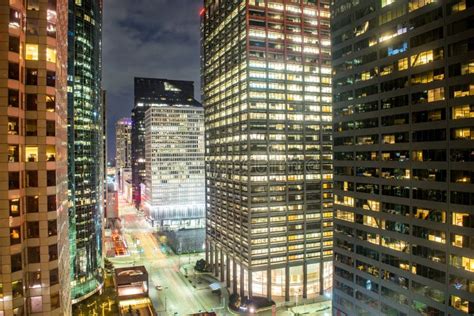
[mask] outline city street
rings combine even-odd
[[[202,258],[202,254],[196,255],[184,255],[180,256],[174,255],[168,255],[164,253],[151,225],[147,222],[143,216],[138,216],[135,208],[127,204],[121,200],[119,205],[122,222],[124,226],[124,237],[129,248],[130,256],[113,258],[109,259],[114,263],[115,267],[123,267],[137,265],[144,265],[149,273],[149,278],[150,286],[149,295],[155,308],[160,315],[184,315],[201,311],[210,311],[222,305],[217,295],[213,294],[209,288],[194,288],[180,270],[180,266],[190,266],[194,264],[196,260]],[[155,288],[158,284],[163,288],[159,291]],[[222,308],[219,314],[224,315]],[[189,267],[190,274],[192,269]]]

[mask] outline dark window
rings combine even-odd
[[[36,111],[37,109],[37,94],[26,94],[26,110],[32,111]]]
[[[39,209],[38,196],[27,196],[26,199],[26,213],[35,213],[39,211]]]
[[[28,221],[26,227],[27,225],[27,237],[30,238],[39,238],[39,233],[40,235],[39,228],[39,222],[37,221]]]
[[[56,184],[56,171],[54,170],[48,170],[47,173],[47,186],[55,186]]]
[[[46,136],[55,136],[55,121],[51,121],[47,120],[46,123]]]
[[[11,271],[12,273],[18,271],[22,270],[22,260],[21,253],[17,254],[15,254],[11,255]]]
[[[38,83],[38,71],[37,69],[33,69],[27,68],[26,71],[26,84],[29,85],[37,85]]]
[[[8,106],[18,108],[19,106],[19,91],[17,90],[8,89]]]
[[[52,220],[48,221],[48,236],[53,236],[57,235],[57,220]]]
[[[57,267],[56,269],[50,270],[50,286],[55,285],[59,283],[59,275]]]
[[[20,76],[19,68],[19,64],[15,63],[9,63],[9,77],[7,78],[14,80],[19,80]]]
[[[48,212],[56,211],[57,210],[56,201],[56,196],[54,195],[49,195],[47,198],[47,204]]]
[[[49,261],[53,261],[58,259],[58,251],[57,244],[54,244],[49,246]]]
[[[51,87],[55,87],[56,76],[55,72],[49,71],[47,71],[46,81],[46,85]]]
[[[27,136],[37,136],[37,120],[35,119],[28,119],[25,121],[26,125],[25,127],[26,135]]]
[[[19,53],[20,43],[19,39],[18,37],[14,37],[10,36],[9,39],[9,50],[12,52]]]
[[[9,183],[9,190],[15,190],[20,188],[20,173],[18,172],[10,172],[8,173],[9,177],[8,179]]]
[[[28,263],[32,264],[33,263],[40,263],[40,247],[28,247],[27,251],[28,255]]]
[[[30,170],[26,171],[26,187],[38,187],[38,171],[33,170]]]

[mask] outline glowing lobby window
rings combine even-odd
[[[36,44],[26,44],[26,48],[25,57],[26,60],[38,60],[38,45]]]

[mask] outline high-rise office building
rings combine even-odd
[[[0,11],[0,66],[2,73],[0,84],[0,219],[1,260],[2,268],[0,274],[1,292],[0,315],[71,315],[68,236],[67,164],[67,50],[64,44],[67,40],[67,0],[31,1],[10,0],[1,2]]]
[[[132,111],[132,151],[131,155],[132,163],[132,175],[133,201],[136,207],[140,207],[143,193],[144,181],[146,173],[145,164],[145,113],[150,106],[165,104],[172,106],[176,105],[191,104],[196,105],[200,104],[194,98],[194,83],[191,81],[182,81],[151,78],[134,78],[134,107]]]
[[[116,122],[116,155],[115,159],[116,161],[115,166],[117,170],[124,168],[130,168],[131,164],[131,133],[132,123],[130,118],[123,118]]]
[[[329,22],[329,0],[279,1],[261,0],[239,1],[206,0],[202,12],[202,76],[206,134],[206,156],[207,232],[206,258],[217,274],[235,294],[270,297],[275,300],[291,300],[315,297],[330,289],[332,278],[332,161],[331,64]]]
[[[474,177],[473,169],[474,127],[474,1],[411,0],[351,1],[335,1],[332,10],[332,35],[334,84],[335,260],[334,303],[335,315],[472,315],[474,311]]]
[[[204,228],[205,206],[204,140],[204,112],[202,106],[189,102],[185,102],[188,104],[174,105],[163,104],[149,107],[145,114],[145,164],[146,168],[144,201],[142,201],[144,208],[157,225],[162,229]]]
[[[102,272],[102,233],[104,204],[104,183],[103,120],[101,80],[101,50],[102,0],[85,0],[79,1],[69,0],[69,35],[68,48],[69,52],[68,69],[69,86],[68,101],[68,118],[69,196],[70,208],[69,212],[70,222],[69,228],[71,264],[72,302],[75,303],[91,295],[100,289],[103,283]]]

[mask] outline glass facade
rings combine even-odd
[[[472,112],[474,80],[472,74],[474,62],[473,1],[394,0],[360,1],[339,0],[332,7],[332,33],[334,105],[334,142],[335,254],[334,307],[339,315],[472,315],[474,311],[474,260],[474,221],[472,167],[474,142]]]
[[[287,301],[314,297],[330,290],[332,277],[332,108],[331,67],[329,23],[329,0],[273,0],[226,1],[206,0],[202,13],[202,75],[206,136],[206,232],[207,236],[206,257],[214,272],[233,292],[241,295],[260,296]]]
[[[3,78],[0,82],[0,174],[2,179],[0,185],[0,235],[2,268],[0,274],[0,315],[71,315],[68,234],[67,165],[67,50],[64,44],[67,40],[67,0],[26,1],[11,0],[2,2],[0,17],[0,31],[2,38],[0,49],[0,66]]]
[[[69,168],[69,196],[70,204],[69,214],[70,222],[69,229],[70,239],[72,298],[73,304],[89,296],[101,288],[103,282],[102,271],[102,221],[104,209],[103,204],[104,185],[103,118],[101,82],[101,46],[102,0],[69,0],[69,27],[68,94],[68,132],[69,142],[68,146]]]
[[[145,164],[146,168],[145,191],[143,202],[144,208],[154,220],[156,225],[163,229],[187,229],[204,227],[205,207],[204,142],[204,119],[202,106],[184,105],[179,105],[170,106],[163,104],[149,107],[145,114]]]

